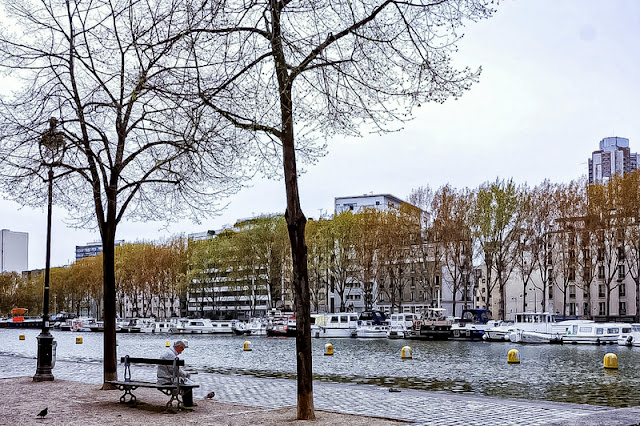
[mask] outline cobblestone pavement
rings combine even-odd
[[[314,403],[316,408],[344,413],[380,417],[406,421],[413,424],[436,425],[565,425],[569,424],[592,425],[630,425],[640,422],[640,408],[615,409],[608,407],[541,401],[519,400],[454,394],[450,393],[403,389],[399,392],[389,392],[387,388],[365,385],[317,382],[314,385]],[[202,398],[212,390],[216,392],[216,399],[222,402],[232,402],[250,406],[276,408],[296,405],[296,384],[294,380],[266,378],[259,378],[251,376],[213,374],[200,372],[192,378],[201,385],[194,393],[195,398]],[[54,376],[60,379],[94,383],[102,383],[102,365],[97,363],[75,362],[58,362],[54,369]],[[35,359],[18,358],[0,355],[0,377],[32,376],[35,371]],[[137,366],[133,373],[134,378],[145,380],[155,380],[155,370],[145,366]]]

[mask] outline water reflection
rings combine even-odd
[[[558,345],[520,345],[501,343],[444,341],[440,342],[392,340],[331,339],[336,354],[324,357],[324,346],[329,340],[313,339],[313,367],[316,380],[478,394],[497,397],[534,399],[624,407],[638,404],[628,396],[640,394],[640,348],[609,346]],[[201,371],[228,374],[246,374],[260,377],[295,378],[295,339],[252,337],[253,350],[247,353],[241,349],[246,337],[199,335],[188,336],[189,348],[183,355],[188,364]],[[101,333],[82,333],[84,344],[75,345],[75,337],[81,334],[69,332],[54,332],[59,360],[100,363],[102,359],[103,337]],[[164,351],[166,342],[175,340],[176,336],[144,334],[118,334],[118,356],[130,355],[156,357]],[[4,330],[0,331],[0,339],[3,343],[0,354],[35,358],[38,330]],[[605,370],[602,366],[603,356],[610,351],[618,354],[620,368],[616,371]],[[521,365],[510,365],[506,362],[508,350],[515,347],[520,351]],[[413,347],[413,360],[400,360],[400,349],[407,344]],[[26,341],[18,340],[19,333],[25,333]]]

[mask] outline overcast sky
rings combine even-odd
[[[436,188],[449,182],[452,186],[474,188],[486,181],[505,177],[534,186],[546,178],[554,182],[567,182],[587,174],[587,160],[602,138],[612,136],[628,137],[632,153],[640,151],[640,57],[638,53],[640,38],[640,1],[630,0],[508,0],[500,2],[497,14],[490,20],[468,25],[455,61],[459,66],[484,67],[480,81],[458,101],[451,100],[444,104],[423,105],[402,132],[380,136],[368,135],[356,140],[329,140],[329,153],[300,177],[300,193],[303,210],[308,217],[318,217],[320,213],[332,214],[334,197],[374,193],[389,193],[405,199],[413,188],[427,185]],[[167,228],[164,223],[121,223],[116,238],[132,242],[221,228],[239,218],[284,211],[286,202],[283,181],[258,180],[228,201],[228,207],[219,217],[196,224],[189,222],[173,224]],[[29,233],[29,269],[45,267],[46,211],[28,209],[0,198],[0,228]],[[65,227],[65,210],[55,208],[52,238],[52,266],[60,266],[75,261],[75,246],[101,239],[95,230],[77,230]]]

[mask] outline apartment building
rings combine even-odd
[[[620,137],[606,137],[601,140],[599,144],[599,150],[593,151],[591,159],[588,160],[588,175],[590,184],[605,183],[610,178],[618,173],[624,173],[640,168],[640,156],[636,153],[631,153],[629,145],[629,139]]]
[[[28,241],[29,243],[28,233],[12,231],[3,228],[0,232],[0,273],[5,272],[10,272],[14,271],[20,273],[28,270]]]

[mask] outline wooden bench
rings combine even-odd
[[[136,403],[136,397],[132,392],[138,388],[156,388],[166,395],[171,396],[170,400],[166,404],[167,407],[172,407],[175,401],[178,409],[192,409],[193,403],[190,391],[194,388],[200,387],[196,384],[187,384],[181,383],[178,373],[180,367],[185,365],[184,361],[177,358],[173,359],[138,358],[127,356],[121,357],[121,361],[124,365],[124,381],[106,381],[125,393],[120,397],[120,403]],[[173,376],[171,380],[172,384],[158,384],[154,382],[136,381],[131,379],[131,364],[169,365],[173,367]],[[189,391],[187,401],[184,400],[184,394]]]

